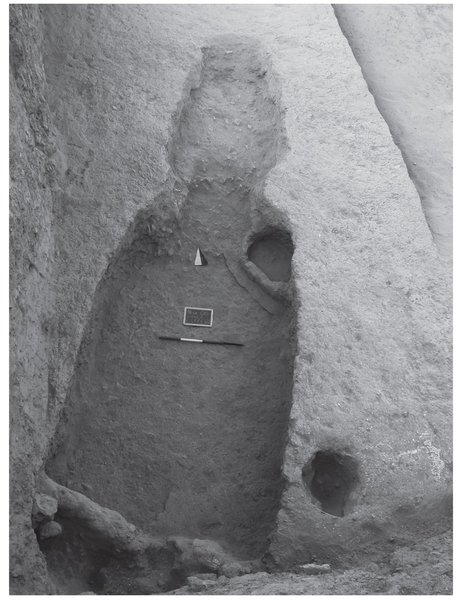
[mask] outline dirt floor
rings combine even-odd
[[[262,556],[273,528],[283,487],[281,470],[290,406],[295,345],[294,314],[290,299],[276,300],[244,271],[244,243],[256,230],[250,216],[256,206],[257,185],[275,161],[280,148],[282,131],[279,114],[267,81],[268,67],[256,46],[229,36],[206,50],[199,86],[193,89],[181,115],[172,153],[177,170],[190,180],[190,192],[173,239],[177,248],[172,255],[160,256],[154,231],[135,240],[114,262],[99,289],[94,314],[83,345],[65,419],[60,430],[61,444],[47,465],[47,472],[56,480],[117,511],[149,533],[163,535],[174,534],[215,539],[242,558]],[[291,244],[285,231],[273,245],[269,242],[259,262],[273,278],[290,279]],[[213,308],[213,328],[183,326],[184,306]],[[243,343],[243,347],[184,343],[157,339],[161,335]],[[193,265],[198,246],[207,260],[207,266]],[[276,265],[274,273],[266,262],[269,256]],[[277,262],[276,251],[284,258]]]
[[[305,575],[300,566],[295,572],[276,574],[263,572],[245,575],[230,579],[223,577],[212,579],[204,574],[199,578],[191,577],[187,586],[175,590],[170,594],[237,595],[449,595],[453,593],[452,578],[452,559],[450,551],[452,542],[452,532],[447,532],[408,547],[396,548],[385,556],[378,556],[374,562],[358,565],[354,568],[345,571],[331,569],[321,574],[318,566],[316,574]],[[313,570],[315,565],[311,564],[308,568]]]

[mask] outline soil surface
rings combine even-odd
[[[170,594],[243,595],[411,595],[449,595],[453,594],[452,575],[452,559],[451,555],[452,535],[451,531],[408,547],[394,549],[386,555],[379,556],[376,560],[345,571],[332,569],[330,573],[307,576],[300,573],[301,569],[294,573],[269,574],[265,573],[256,573],[229,579],[222,577],[213,582],[202,575],[205,583],[200,583],[193,578],[192,584],[175,590]]]

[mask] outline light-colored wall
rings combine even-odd
[[[444,260],[451,260],[452,254],[452,4],[435,5],[431,4],[403,5],[360,5],[344,4],[335,6],[336,15],[360,66],[378,108],[389,126],[395,142],[401,149],[410,175],[420,196],[424,212],[435,242]]]

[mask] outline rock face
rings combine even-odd
[[[404,5],[390,6],[336,5],[334,9],[341,27],[349,42],[376,103],[389,126],[394,140],[404,156],[406,166],[419,194],[428,225],[442,257],[451,259],[452,253],[452,5],[419,5],[414,6]]]
[[[137,406],[137,436],[105,499],[107,509],[121,508],[147,521],[124,486],[132,473],[155,486],[149,467],[152,449],[164,449],[157,432],[148,437],[154,413],[166,420],[158,396],[148,396],[143,357],[157,359],[161,347],[151,345],[154,331],[138,329],[134,340],[127,340],[128,329],[151,310],[152,322],[161,324],[169,308],[177,317],[177,272],[173,302],[165,304],[167,265],[213,272],[221,283],[221,306],[236,300],[251,306],[253,339],[244,351],[265,348],[253,361],[263,361],[271,344],[264,375],[259,372],[261,390],[274,377],[273,421],[257,421],[261,397],[248,392],[235,406],[234,419],[253,400],[253,445],[243,427],[231,429],[246,442],[245,484],[250,469],[269,491],[264,520],[254,523],[256,553],[269,541],[265,561],[281,567],[318,561],[335,567],[353,565],[356,560],[381,560],[391,549],[441,532],[450,525],[451,437],[450,273],[437,254],[417,192],[330,6],[321,5],[231,6],[13,5],[11,15],[11,593],[60,592],[50,582],[31,522],[37,476],[47,460],[56,457],[55,470],[72,480],[66,452],[78,448],[69,416],[88,408],[101,418],[91,424],[92,444],[99,435],[105,452],[71,466],[85,496],[102,494],[103,466],[120,462],[121,416],[129,429],[131,401],[121,386],[133,380],[136,368],[145,403]],[[246,98],[230,84],[231,71],[241,68],[248,51],[255,95]],[[190,479],[163,509],[168,523],[185,527],[180,511]],[[174,359],[189,361],[205,348],[167,346],[165,373]],[[50,549],[70,535],[78,541],[78,525],[58,513],[63,535],[41,541]],[[235,361],[217,384],[232,390],[239,377],[236,348],[224,349]],[[169,447],[162,478],[198,468],[173,457]],[[233,238],[220,222],[199,219],[213,207],[217,217],[224,206],[236,227]],[[222,55],[213,81],[204,67],[199,85],[199,68],[206,53]],[[240,337],[246,325],[233,310],[221,332]],[[207,457],[193,498],[205,498],[209,480]],[[160,393],[184,392],[178,369]],[[211,419],[209,390],[201,379],[204,404],[197,420]],[[193,427],[193,419],[174,420],[176,441]],[[205,268],[192,265],[198,241],[210,263]],[[91,386],[98,367],[106,369],[106,391]],[[82,591],[102,589],[105,584],[88,573]],[[273,455],[257,471],[255,454],[269,446]],[[407,138],[427,158],[435,144]],[[228,42],[236,29],[246,45],[242,54]],[[229,177],[243,179],[244,196],[239,198]],[[220,436],[234,464],[239,466],[228,436]],[[217,240],[231,256],[226,267],[218,255]],[[209,223],[215,223],[207,248],[200,240]],[[247,503],[238,518],[248,519],[258,505]],[[220,362],[223,350],[215,348],[207,355]],[[217,455],[202,436],[206,457]],[[148,451],[144,458],[135,451],[144,440]],[[217,386],[213,393],[224,406],[223,390]],[[197,437],[189,456],[200,456]],[[205,169],[218,163],[210,182]],[[412,7],[403,7],[407,28]],[[223,141],[236,149],[224,156]],[[194,514],[189,526],[201,534]],[[153,589],[148,580],[135,589]],[[165,524],[155,518],[150,531]],[[222,426],[221,412],[211,424]],[[221,108],[214,92],[221,89]]]
[[[48,593],[51,589],[46,577],[45,561],[39,551],[31,520],[34,492],[35,474],[42,465],[49,439],[53,435],[54,385],[52,344],[56,331],[54,319],[54,281],[52,275],[54,255],[53,206],[53,191],[55,183],[55,171],[51,157],[55,149],[50,136],[51,118],[46,98],[46,80],[42,59],[43,27],[37,6],[18,6],[11,10],[10,30],[11,34],[10,59],[10,398],[10,513],[11,589],[21,592]]]

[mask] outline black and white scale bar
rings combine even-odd
[[[234,342],[228,342],[216,341],[197,339],[177,337],[165,336],[158,336],[159,339],[183,342],[202,343],[206,344],[223,345],[227,345],[242,346],[245,344]]]

